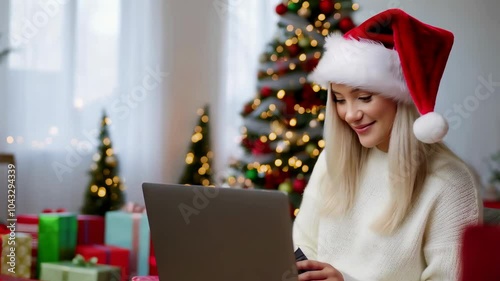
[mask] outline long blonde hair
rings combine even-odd
[[[390,201],[379,218],[372,225],[373,230],[381,234],[392,234],[402,222],[415,201],[422,187],[428,173],[428,167],[435,154],[445,155],[460,160],[444,143],[426,144],[417,140],[412,131],[413,122],[420,116],[413,104],[398,103],[397,110],[391,133],[388,155],[388,162],[390,190]],[[362,169],[370,150],[361,145],[356,134],[338,115],[329,90],[326,109],[324,131],[326,156],[327,174],[323,175],[322,194],[325,201],[321,209],[321,214],[339,216],[344,214],[353,206]]]

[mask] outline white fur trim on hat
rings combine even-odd
[[[413,132],[417,139],[425,143],[433,143],[440,142],[444,137],[447,133],[449,127],[447,121],[438,113],[434,112],[430,112],[421,116],[414,122],[413,127]]]
[[[376,93],[407,103],[412,103],[412,99],[406,84],[402,71],[398,54],[395,50],[387,49],[383,44],[371,40],[363,39],[359,41],[351,38],[345,38],[341,35],[337,34],[332,34],[325,39],[325,51],[316,68],[309,76],[310,80],[328,89],[330,83],[342,84]]]

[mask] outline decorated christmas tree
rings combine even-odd
[[[105,112],[103,112],[99,137],[99,143],[98,150],[93,156],[93,161],[90,172],[91,179],[85,194],[84,204],[81,210],[83,214],[91,214],[104,216],[107,211],[116,210],[122,207],[124,203],[124,187],[123,183],[118,175],[119,170],[117,157],[114,153],[107,126],[111,125],[111,120],[107,117]]]
[[[210,148],[209,112],[209,106],[204,106],[206,107],[198,109],[197,113],[200,118],[197,125],[194,129],[191,139],[191,144],[185,158],[186,165],[182,176],[179,183],[184,184],[188,184],[208,186],[213,185],[211,165],[213,154]]]
[[[275,37],[267,46],[260,59],[256,97],[245,105],[241,114],[244,122],[242,130],[241,144],[245,155],[230,165],[235,170],[227,180],[227,185],[238,188],[253,188],[276,189],[289,193],[292,217],[296,215],[301,202],[303,192],[318,156],[325,145],[322,136],[327,90],[307,80],[307,76],[316,66],[322,54],[324,38],[332,32],[344,33],[355,27],[351,17],[352,12],[358,9],[358,5],[348,1],[318,0],[292,0],[283,2],[276,7],[276,11],[280,16]]]

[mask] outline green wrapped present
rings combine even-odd
[[[38,257],[37,259],[38,267],[40,269],[40,264],[46,262],[54,262],[64,260],[70,260],[75,256],[75,252],[77,239],[77,216],[72,213],[42,213],[39,217]]]
[[[62,262],[45,262],[41,264],[40,280],[49,281],[120,281],[121,277],[121,268],[113,266],[92,264],[93,265],[84,265],[69,261],[64,261]]]

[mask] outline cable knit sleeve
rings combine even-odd
[[[320,197],[319,191],[322,178],[326,171],[326,154],[324,150],[319,156],[304,192],[299,212],[293,224],[293,243],[296,250],[299,246],[309,260],[317,260],[317,251],[318,233],[319,217],[318,213],[320,205]]]
[[[423,249],[425,260],[427,265],[422,273],[421,280],[458,280],[461,268],[460,261],[460,252],[461,236],[464,229],[469,225],[479,223],[482,219],[482,207],[478,192],[479,184],[464,165],[447,165],[431,177],[429,184],[438,190],[438,196],[431,211],[425,232]]]

